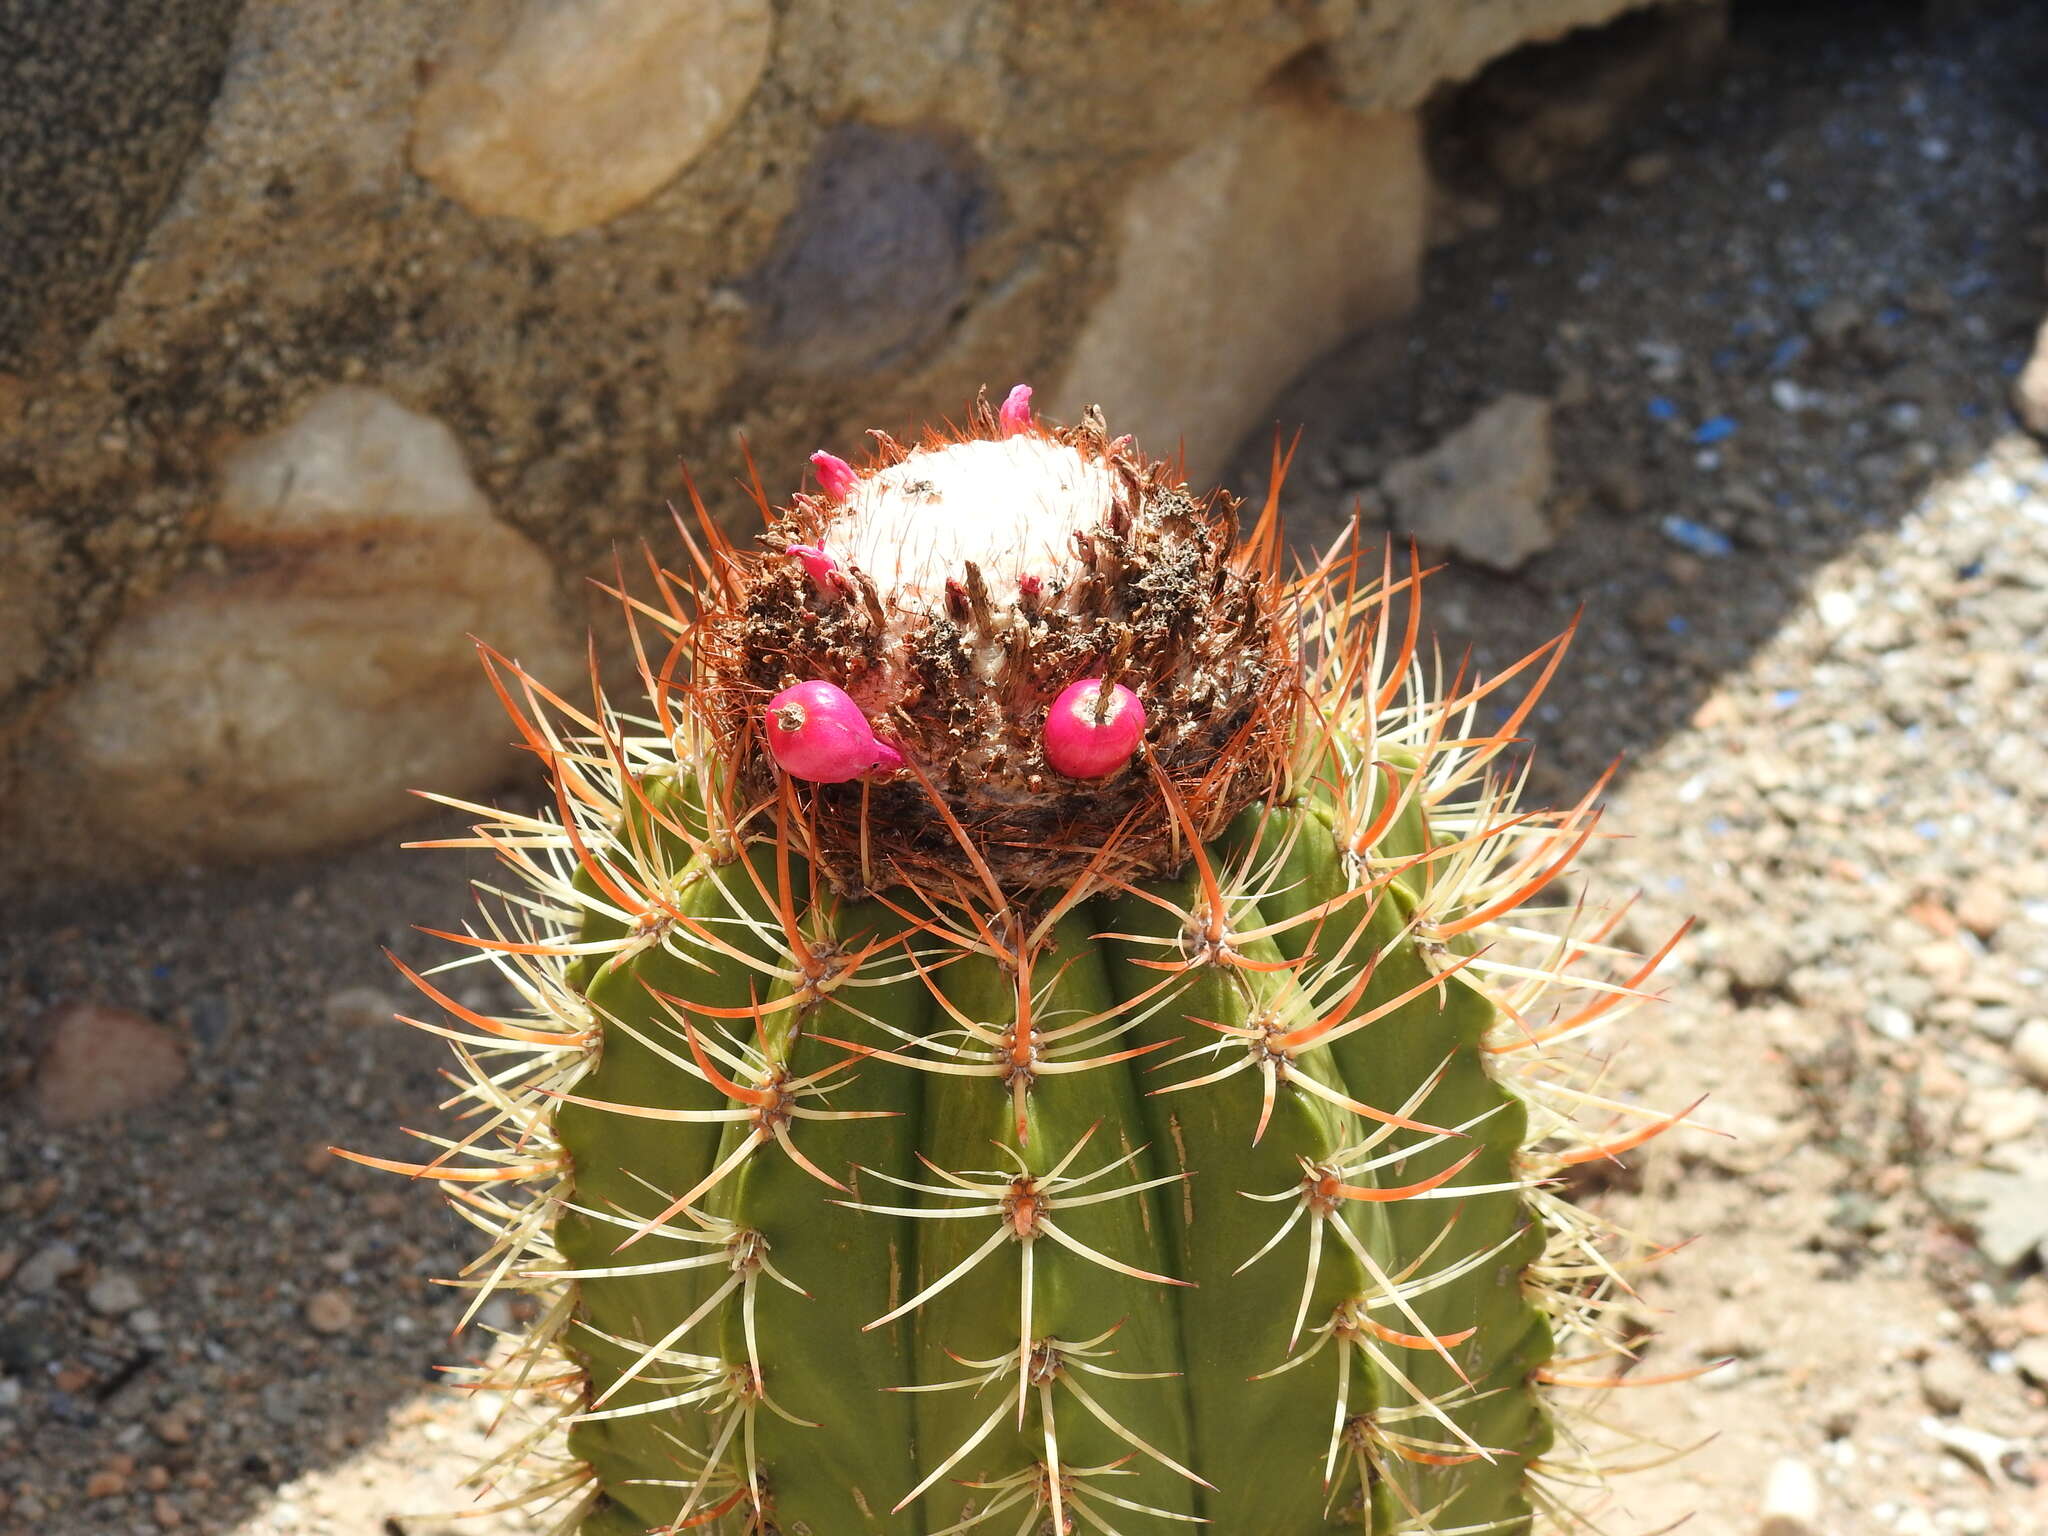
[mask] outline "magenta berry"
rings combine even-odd
[[[865,716],[849,695],[832,683],[813,679],[783,690],[770,700],[766,712],[766,731],[769,748],[779,765],[794,777],[822,783],[837,783],[854,779],[876,766],[885,753]],[[902,757],[891,749],[886,749],[899,766]]]
[[[1043,739],[1046,761],[1058,772],[1071,778],[1090,779],[1106,777],[1123,768],[1133,756],[1146,728],[1146,711],[1137,694],[1121,684],[1107,685],[1100,678],[1086,678],[1069,685],[1054,701],[1047,718]],[[1105,702],[1100,696],[1106,685],[1109,696]]]
[[[1001,435],[1005,437],[1015,436],[1030,429],[1032,418],[1031,413],[1032,387],[1019,383],[1010,390],[999,410],[999,420]]]
[[[809,457],[826,495],[836,501],[846,501],[858,483],[859,475],[848,462],[820,449]]]

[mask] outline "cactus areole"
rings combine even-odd
[[[1593,797],[1553,813],[1516,809],[1514,745],[1563,639],[1490,681],[1436,680],[1422,658],[1413,577],[1351,544],[1283,580],[1274,498],[1246,531],[1230,497],[1200,497],[1091,414],[1063,430],[1035,420],[1026,388],[912,449],[884,437],[867,464],[814,455],[819,492],[795,494],[749,551],[701,518],[683,574],[629,605],[645,700],[583,706],[487,651],[492,678],[554,783],[552,816],[465,808],[526,888],[455,940],[521,996],[516,1016],[479,1013],[430,976],[414,978],[450,1014],[470,1124],[423,1166],[489,1241],[464,1283],[529,1292],[527,1335],[476,1367],[477,1384],[521,1394],[536,1411],[530,1435],[490,1469],[583,1536],[686,1530],[807,1536],[1110,1533],[1517,1532],[1569,1523],[1562,1494],[1597,1484],[1600,1422],[1573,1404],[1620,1379],[1623,1275],[1645,1255],[1565,1198],[1562,1172],[1630,1149],[1677,1121],[1588,1091],[1588,1039],[1637,1002],[1657,961],[1620,950],[1617,912],[1580,896],[1565,872],[1594,829]]]

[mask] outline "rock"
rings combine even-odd
[[[128,1490],[128,1478],[121,1472],[112,1468],[102,1468],[91,1473],[86,1480],[83,1492],[86,1500],[99,1500],[125,1494]]]
[[[2010,1270],[2028,1259],[2048,1235],[2048,1172],[2017,1173],[1991,1169],[1963,1169],[1937,1181],[1935,1192],[1975,1232],[1977,1246],[1994,1265]]]
[[[1753,928],[1740,934],[1722,948],[1719,959],[1726,968],[1733,987],[1746,996],[1775,993],[1784,990],[1794,968],[1793,956],[1782,940],[1768,932]]]
[[[0,287],[0,370],[65,352],[100,319],[130,257],[165,204],[204,129],[242,0],[77,0],[57,10],[31,7],[10,14],[0,57],[9,85],[0,95],[0,141],[9,145],[6,204],[8,282]]]
[[[1361,117],[1324,96],[1313,83],[1286,76],[1196,148],[1128,185],[1113,219],[1116,277],[1081,329],[1048,407],[1072,420],[1090,403],[1103,403],[1116,425],[1159,454],[1185,443],[1189,475],[1198,483],[1214,475],[1283,385],[1336,338],[1401,315],[1414,304],[1427,223],[1429,187],[1417,119],[1407,112]]]
[[[517,0],[471,0],[415,109],[411,160],[420,174],[477,214],[522,218],[553,237],[605,222],[651,196],[708,147],[743,108],[766,66],[774,17],[768,0]]]
[[[848,122],[828,132],[812,158],[796,208],[778,231],[776,248],[740,289],[757,309],[753,343],[762,362],[800,373],[822,375],[856,373],[896,362],[948,325],[963,289],[969,249],[989,223],[993,191],[979,166],[928,133]]]
[[[72,773],[91,788],[81,812],[96,825],[177,858],[246,859],[334,846],[378,832],[416,813],[414,786],[467,794],[487,788],[508,765],[507,724],[480,672],[470,634],[486,634],[507,654],[562,684],[576,661],[554,607],[554,580],[544,557],[519,533],[494,519],[448,428],[376,391],[343,385],[323,393],[291,423],[245,446],[226,463],[213,536],[226,555],[222,570],[195,573],[125,620],[104,646],[92,675],[58,713]]]
[[[356,1326],[357,1312],[347,1292],[329,1287],[315,1293],[307,1299],[304,1310],[306,1321],[317,1332],[324,1335],[334,1335],[352,1330]]]
[[[46,1020],[47,1038],[31,1081],[31,1097],[40,1120],[49,1127],[62,1128],[144,1108],[171,1094],[186,1077],[186,1058],[178,1035],[140,1015],[86,1001],[62,1005]]]
[[[1396,0],[1360,8],[1359,21],[1332,45],[1332,61],[1344,83],[1347,99],[1362,107],[1413,107],[1428,94],[1431,83],[1469,78],[1520,43],[1564,42],[1548,49],[1531,49],[1539,58],[1508,73],[1511,85],[1523,86],[1547,67],[1557,68],[1539,55],[1562,52],[1567,68],[1558,95],[1602,89],[1607,80],[1596,57],[1591,74],[1572,72],[1574,33],[1590,30],[1638,7],[1625,0],[1522,0],[1515,3],[1452,8],[1439,0]],[[1711,53],[1725,24],[1717,6],[1671,7],[1682,14],[1671,19],[1672,37],[1649,40],[1653,50],[1698,46]],[[1617,25],[1620,37],[1606,45],[1623,69],[1623,87],[1630,76],[1626,61],[1641,52],[1645,41],[1642,31]],[[1601,45],[1597,34],[1590,51],[1599,52]],[[1660,77],[1661,69],[1652,71],[1649,84]]]
[[[1957,899],[1953,913],[1960,925],[1982,940],[1990,940],[2011,916],[2011,901],[2002,888],[1981,877],[1972,882]]]
[[[53,1242],[40,1249],[19,1267],[14,1277],[14,1288],[25,1294],[35,1295],[49,1293],[62,1280],[78,1272],[82,1265],[81,1255],[73,1245],[63,1242]]]
[[[2019,1343],[2012,1352],[2014,1366],[2022,1376],[2037,1387],[2048,1389],[2048,1336],[2034,1336]]]
[[[2048,436],[2048,322],[2044,322],[2036,338],[2032,354],[2013,384],[2013,402],[2015,411],[2027,429],[2039,435]]]
[[[59,639],[60,613],[54,596],[58,588],[56,572],[63,555],[62,528],[54,521],[0,519],[0,697],[30,686],[45,665],[53,644]]]
[[[1839,296],[1823,303],[1815,309],[1810,321],[1810,327],[1815,337],[1829,348],[1841,349],[1862,325],[1864,319],[1861,307],[1853,299]]]
[[[1785,1457],[1775,1462],[1769,1471],[1760,1512],[1757,1536],[1818,1536],[1821,1529],[1821,1492],[1818,1477],[1806,1463],[1796,1458]]]
[[[1979,1388],[1979,1370],[1973,1362],[1952,1351],[1943,1350],[1929,1356],[1920,1366],[1919,1379],[1922,1395],[1931,1408],[1942,1414],[1956,1414]]]
[[[183,861],[260,857],[307,844],[289,822],[355,824],[354,759],[303,774],[210,779],[184,794],[215,826],[188,838],[142,812],[96,821],[100,734],[120,729],[107,678],[223,684],[248,694],[259,757],[286,720],[302,632],[263,678],[251,647],[279,633],[245,598],[263,567],[281,592],[313,557],[218,539],[221,457],[332,382],[373,383],[457,433],[489,502],[541,545],[564,592],[641,535],[673,551],[666,507],[687,454],[716,516],[737,530],[754,516],[733,486],[742,431],[774,496],[793,488],[809,451],[879,425],[902,433],[1026,372],[1054,417],[1100,399],[1112,423],[1170,451],[1185,436],[1197,477],[1213,473],[1280,384],[1358,325],[1400,315],[1412,301],[1427,194],[1414,116],[1445,86],[1526,43],[1605,23],[1645,0],[1160,5],[1019,7],[1000,0],[875,0],[844,26],[765,0],[439,0],[424,5],[335,5],[326,0],[85,0],[0,48],[0,130],[23,168],[10,182],[11,285],[0,363],[0,881],[153,876]],[[487,756],[505,727],[451,711],[442,747]],[[264,836],[223,835],[224,802],[251,789]],[[484,611],[486,637],[533,653],[515,604],[512,627]],[[150,649],[189,648],[194,665],[141,664]],[[480,613],[460,586],[451,632]],[[159,708],[130,735],[165,727]]]
[[[1447,550],[1495,570],[1513,571],[1550,545],[1557,535],[1544,511],[1552,480],[1549,401],[1535,397],[1510,393],[1493,402],[1430,451],[1392,466],[1381,483],[1393,506],[1396,528],[1428,546]]]
[[[123,1316],[142,1307],[145,1299],[139,1284],[132,1275],[120,1270],[104,1270],[87,1289],[86,1300],[92,1310],[102,1316],[112,1317]]]
[[[2033,1017],[2022,1023],[2014,1035],[2009,1048],[2015,1067],[2031,1081],[2048,1088],[2048,1017]]]
[[[1995,1146],[2031,1137],[2041,1119],[2044,1102],[2041,1094],[2032,1089],[1986,1087],[1973,1090],[1964,1104],[1961,1116],[1963,1126],[1983,1137],[1986,1143]]]

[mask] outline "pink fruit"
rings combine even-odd
[[[765,720],[768,745],[777,763],[794,777],[822,783],[838,783],[854,779],[878,765],[886,750],[900,766],[901,756],[879,743],[866,717],[848,694],[830,682],[812,679],[776,693],[767,706]]]
[[[1087,677],[1068,686],[1053,702],[1045,725],[1043,739],[1046,761],[1058,772],[1072,778],[1090,779],[1106,777],[1123,768],[1133,756],[1146,728],[1146,711],[1136,692],[1120,684],[1108,685],[1109,698],[1102,701],[1103,679]]]

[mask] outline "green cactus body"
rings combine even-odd
[[[494,817],[479,828],[538,894],[468,944],[518,984],[531,1006],[519,1021],[456,1012],[474,1107],[493,1118],[432,1170],[494,1243],[472,1275],[539,1293],[534,1335],[483,1379],[524,1385],[550,1405],[527,1448],[537,1487],[586,1536],[687,1529],[817,1536],[1168,1532],[1199,1522],[1230,1536],[1529,1530],[1551,1516],[1552,1360],[1613,1351],[1607,1307],[1626,1253],[1551,1186],[1561,1167],[1635,1144],[1676,1117],[1577,1125],[1571,1041],[1637,999],[1651,967],[1606,946],[1611,927],[1552,895],[1594,813],[1522,814],[1491,767],[1528,710],[1486,734],[1472,724],[1484,688],[1432,699],[1391,616],[1410,582],[1359,579],[1356,551],[1287,587],[1274,580],[1272,508],[1240,546],[1228,503],[1203,505],[1091,420],[1056,433],[1015,414],[1015,398],[963,440],[885,451],[867,472],[821,463],[827,494],[797,497],[758,557],[716,539],[655,619],[673,634],[642,717],[580,713],[500,664],[500,686],[556,778],[559,818]],[[1004,566],[1000,537],[936,532],[930,558],[908,544],[978,494],[1045,548]]]

